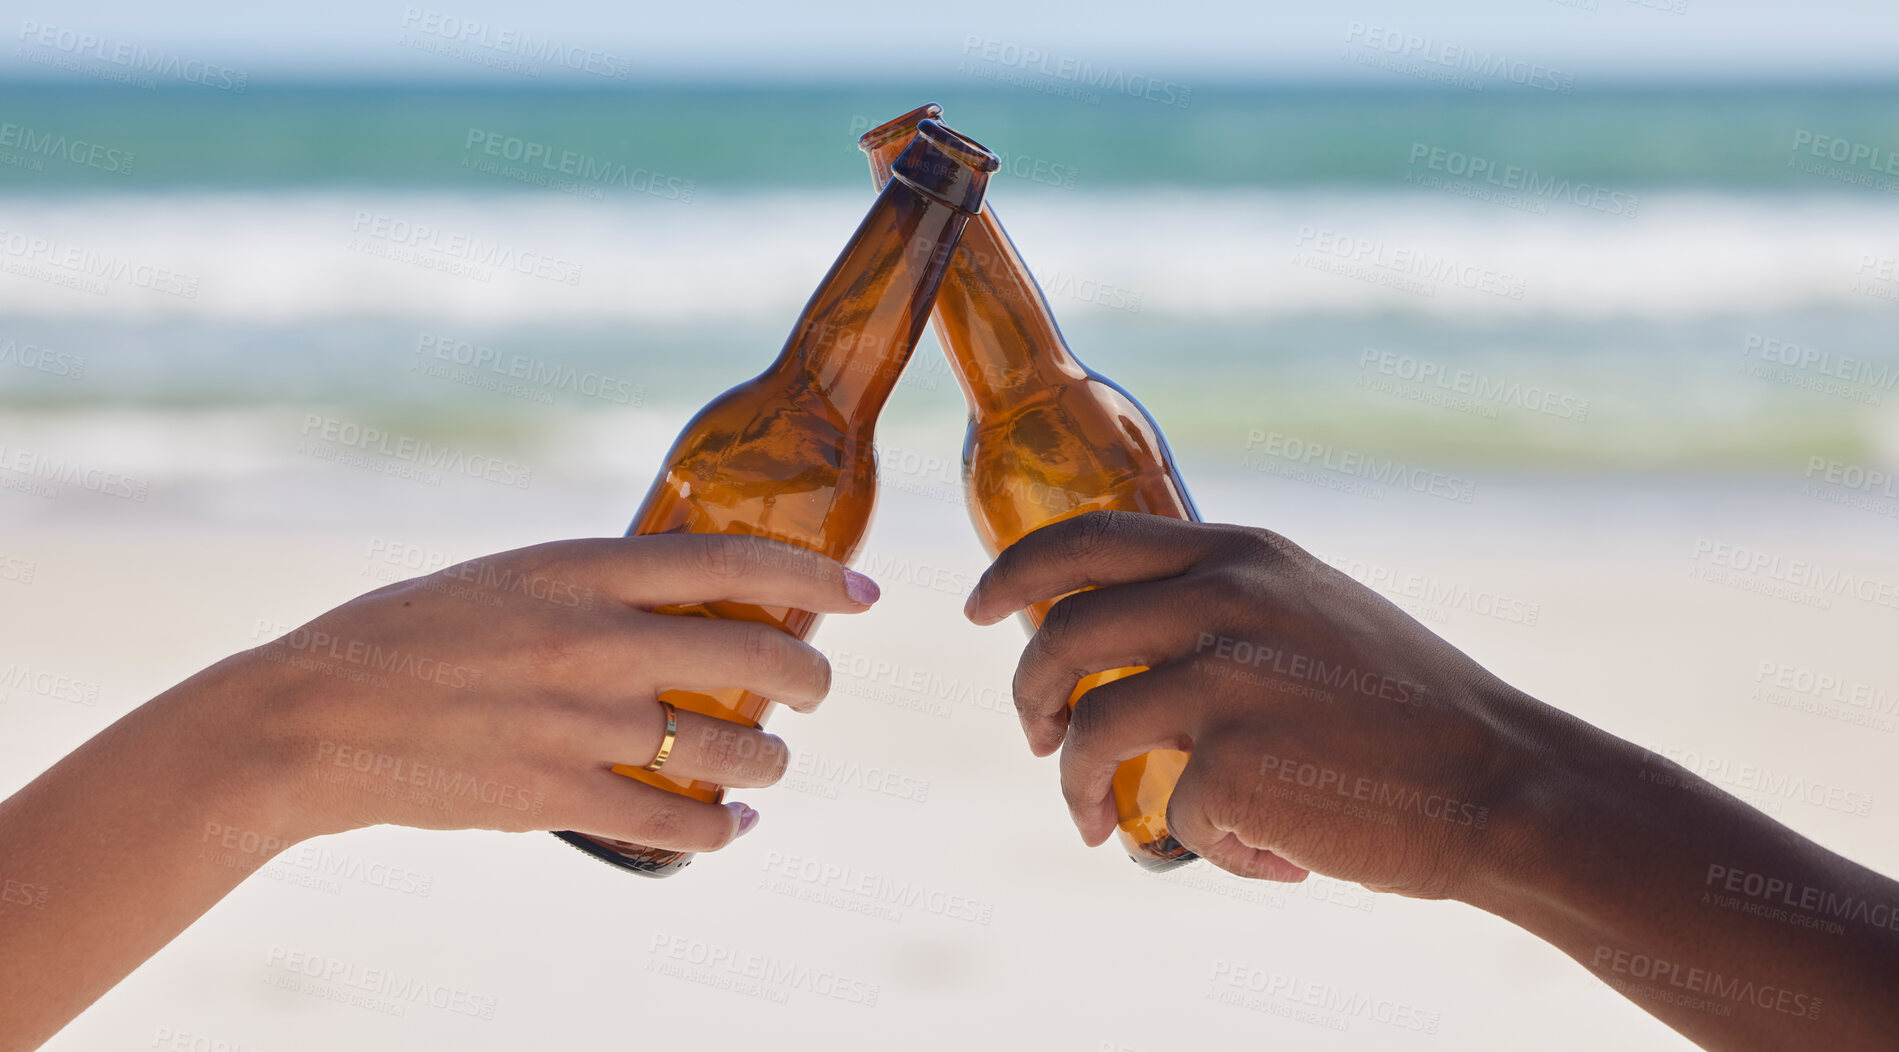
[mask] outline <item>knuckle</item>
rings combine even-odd
[[[713,774],[726,775],[742,767],[745,751],[740,728],[728,725],[708,725],[700,732],[699,751],[702,764]]]
[[[995,588],[998,582],[1006,581],[1018,573],[1024,557],[1022,541],[1018,541],[1002,550],[995,558],[989,568],[982,573],[978,579],[976,587],[978,591],[984,587]]]
[[[758,672],[773,669],[784,662],[788,648],[786,641],[788,637],[768,626],[751,623],[738,636],[739,656],[746,666]]]
[[[1013,682],[1011,692],[1014,705],[1019,717],[1027,718],[1040,715],[1040,707],[1031,696],[1026,687],[1023,675],[1019,669]]]
[[[581,662],[581,644],[573,635],[557,632],[546,632],[535,637],[527,643],[526,662],[539,673],[550,678],[560,678],[574,671]]]
[[[518,660],[533,681],[557,689],[571,689],[582,681],[581,671],[587,665],[579,640],[553,632],[532,640],[518,652]]]
[[[765,786],[773,785],[780,781],[788,771],[790,756],[789,748],[781,739],[771,735],[765,735],[763,748],[764,752],[764,763],[760,771],[760,783]]]
[[[833,682],[833,673],[830,661],[820,652],[808,646],[804,649],[809,650],[811,695],[814,700],[821,700],[828,696]]]
[[[656,805],[644,817],[640,824],[640,833],[643,838],[652,842],[654,846],[669,847],[675,845],[688,826],[688,819],[682,808],[676,804],[662,802]]]
[[[1302,548],[1282,535],[1264,527],[1235,527],[1235,543],[1245,554],[1269,563],[1289,561],[1306,554]]]
[[[1235,773],[1197,744],[1185,771],[1171,794],[1167,807],[1166,820],[1168,829],[1188,847],[1202,853],[1218,838],[1212,831],[1231,824],[1238,796],[1237,785],[1250,779],[1235,777]]]
[[[732,580],[742,576],[752,560],[753,547],[748,537],[729,535],[718,535],[709,539],[701,546],[700,553],[702,568],[706,575],[716,580]]]
[[[1254,837],[1267,826],[1265,816],[1269,809],[1269,801],[1266,795],[1259,791],[1258,781],[1235,778],[1229,789],[1218,796],[1216,805],[1221,822],[1227,828],[1244,831]]]
[[[573,754],[575,743],[590,741],[598,730],[596,720],[581,717],[575,712],[576,706],[564,700],[543,698],[534,700],[531,712],[521,713],[519,718],[507,713],[490,711],[483,714],[482,731],[491,740],[508,741],[515,755],[533,762],[557,762]]]
[[[1089,745],[1112,728],[1113,722],[1112,706],[1105,699],[1096,697],[1098,691],[1084,694],[1070,711],[1068,734],[1071,743],[1069,747],[1085,752]]]
[[[552,700],[541,706],[532,719],[524,721],[509,721],[514,725],[506,740],[518,740],[536,756],[567,756],[581,743],[597,740],[602,729],[600,716],[590,703],[572,697]]]
[[[1228,565],[1222,566],[1207,573],[1201,582],[1202,590],[1199,598],[1222,610],[1245,610],[1258,604],[1259,592],[1254,582],[1244,570],[1238,567]]]
[[[1203,843],[1199,831],[1207,827],[1207,823],[1201,817],[1201,802],[1198,792],[1184,779],[1177,786],[1167,801],[1164,814],[1165,829],[1184,846],[1198,854],[1204,855],[1208,845]]]
[[[521,659],[535,679],[573,689],[597,684],[604,675],[617,678],[621,675],[619,661],[623,651],[622,640],[611,630],[598,630],[586,625],[570,626],[550,626],[525,643]]]
[[[1086,811],[1095,802],[1088,798],[1084,790],[1085,779],[1081,776],[1083,772],[1080,766],[1064,761],[1061,782],[1061,792],[1066,804],[1071,811],[1078,813]]]
[[[1071,559],[1080,560],[1093,558],[1113,539],[1125,531],[1127,524],[1127,513],[1109,509],[1089,512],[1075,519],[1075,527],[1066,533],[1063,542],[1063,553]]]
[[[1012,691],[1018,713],[1036,716],[1052,715],[1058,710],[1057,701],[1065,703],[1068,699],[1057,695],[1064,685],[1078,682],[1091,673],[1073,666],[1039,663],[1033,666],[1025,662],[1018,669],[1012,684]]]
[[[1048,660],[1072,648],[1079,633],[1080,605],[1074,601],[1080,596],[1071,596],[1055,604],[1044,618],[1032,640],[1030,650],[1036,660]]]
[[[1271,681],[1269,674],[1221,661],[1210,648],[1206,653],[1197,655],[1187,672],[1195,689],[1210,701],[1230,706],[1235,704],[1252,705]],[[1215,628],[1207,633],[1226,639],[1240,638],[1231,631]]]
[[[688,846],[692,849],[699,851],[715,851],[726,847],[736,839],[737,834],[736,823],[719,825],[708,831],[695,843]]]
[[[782,742],[774,736],[746,727],[721,721],[720,725],[704,727],[699,737],[699,761],[715,781],[752,784],[769,774],[770,780],[761,784],[770,784],[782,776],[785,765],[785,749]]]
[[[1272,749],[1270,740],[1252,725],[1245,713],[1235,713],[1211,721],[1202,728],[1194,743],[1195,764],[1203,764],[1207,773],[1217,775],[1210,788],[1218,788],[1236,783],[1234,775],[1256,768],[1260,757]]]

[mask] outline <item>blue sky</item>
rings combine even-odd
[[[464,64],[446,65],[399,41],[418,26],[481,26],[490,40],[503,31],[604,53],[624,62],[635,79],[851,81],[950,75],[972,55],[1033,52],[1148,77],[1205,80],[1286,79],[1391,82],[1341,57],[1347,45],[1363,48],[1374,33],[1412,41],[1413,48],[1499,56],[1600,78],[1665,80],[1893,77],[1899,74],[1899,4],[1892,0],[1450,0],[1434,3],[1357,0],[1343,4],[1267,2],[1043,3],[1007,0],[920,4],[839,0],[809,5],[732,0],[650,3],[419,0],[415,3],[329,0],[319,4],[27,0],[1,23],[11,42],[0,53],[0,75],[46,75],[47,65],[26,60],[47,27],[270,76],[395,78],[485,75]]]

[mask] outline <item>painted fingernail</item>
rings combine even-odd
[[[741,802],[733,801],[724,805],[738,816],[738,836],[742,836],[751,830],[756,824],[760,816],[758,811]]]
[[[879,587],[871,578],[846,568],[845,577],[847,595],[853,601],[866,606],[873,604],[879,599],[881,592]]]

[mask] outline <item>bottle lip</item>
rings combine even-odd
[[[1000,166],[999,158],[979,142],[950,128],[934,118],[925,118],[917,123],[917,137],[928,139],[960,162],[973,170],[987,174],[996,172]]]
[[[1001,166],[997,156],[975,141],[952,130],[931,118],[918,121],[916,136],[891,165],[890,178],[971,216],[980,214],[988,179]]]
[[[858,148],[866,152],[872,152],[897,137],[914,134],[916,125],[922,120],[941,118],[942,108],[938,103],[929,102],[864,133],[857,141]]]

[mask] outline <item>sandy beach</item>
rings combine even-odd
[[[1422,1033],[1453,1047],[1670,1048],[1687,1045],[1537,940],[1461,905],[1406,901],[1320,878],[1295,888],[1247,883],[1198,865],[1160,878],[1077,841],[1058,798],[1053,763],[1033,760],[1019,742],[1006,687],[1023,637],[1013,623],[977,630],[960,619],[961,590],[984,566],[951,485],[887,472],[879,520],[859,565],[882,578],[886,597],[870,617],[830,619],[816,637],[838,670],[832,697],[815,717],[780,713],[772,724],[798,752],[785,783],[747,796],[766,816],[757,833],[666,883],[633,880],[542,836],[373,829],[307,843],[276,860],[68,1029],[49,1048],[162,1047],[168,1031],[258,1050],[456,1044],[472,1048],[579,1046],[635,1030],[648,1040],[687,1042],[715,1019],[729,1043],[819,1049],[891,1040],[935,1050],[997,1040],[1055,1048],[1151,1050],[1230,1040],[1236,1033],[1295,1048],[1415,1048]],[[1376,501],[1337,488],[1189,461],[1206,517],[1271,525],[1386,591],[1422,620],[1521,688],[1699,770],[1803,832],[1876,867],[1899,867],[1899,851],[1884,834],[1898,789],[1890,696],[1859,706],[1796,689],[1778,666],[1883,686],[1897,610],[1717,565],[1715,543],[1816,560],[1876,580],[1899,580],[1883,518],[1823,504],[1774,479],[1567,480],[1478,477],[1472,503],[1390,491]],[[526,492],[465,479],[427,486],[337,465],[290,464],[286,480],[162,486],[143,503],[63,490],[53,501],[13,495],[6,555],[32,563],[31,580],[3,582],[1,665],[69,678],[85,700],[17,685],[5,690],[0,786],[10,789],[127,709],[200,666],[399,574],[404,561],[465,557],[563,535],[611,532],[644,481],[634,474],[539,478]],[[883,438],[890,447],[930,440],[896,427]],[[938,1019],[924,1034],[897,1020]]]

